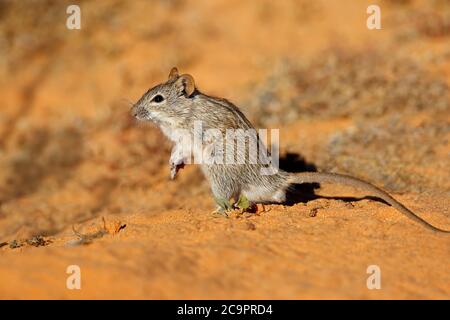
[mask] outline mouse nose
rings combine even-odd
[[[133,117],[137,117],[138,113],[138,109],[136,105],[133,105],[133,106],[130,111],[130,113]]]

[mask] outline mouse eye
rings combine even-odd
[[[158,96],[157,94],[154,98],[153,96],[152,102],[160,103],[161,102],[165,99],[164,98],[163,96],[158,94]]]

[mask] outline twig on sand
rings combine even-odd
[[[103,225],[102,229],[99,230],[93,233],[83,234],[77,231],[73,225],[72,227],[73,233],[80,239],[76,240],[71,240],[66,243],[66,245],[70,246],[85,245],[90,244],[95,239],[102,238],[106,233],[107,235],[108,231],[106,227],[106,222],[104,217],[102,217]]]

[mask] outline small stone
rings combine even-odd
[[[318,207],[314,207],[316,208],[312,208],[309,213],[309,216],[312,217],[316,217],[317,215],[317,213],[319,209]]]
[[[20,247],[23,245],[16,240],[12,240],[14,241],[11,241],[9,245],[11,249],[15,249]]]
[[[256,230],[256,225],[254,223],[250,222],[249,223],[247,220],[246,225],[247,230]]]

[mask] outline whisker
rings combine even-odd
[[[132,107],[136,104],[129,99],[127,98],[121,98],[120,101],[125,103],[129,105],[128,106]]]
[[[134,119],[134,124],[139,128],[147,128],[151,127],[155,128],[155,124],[150,121],[149,121]]]

